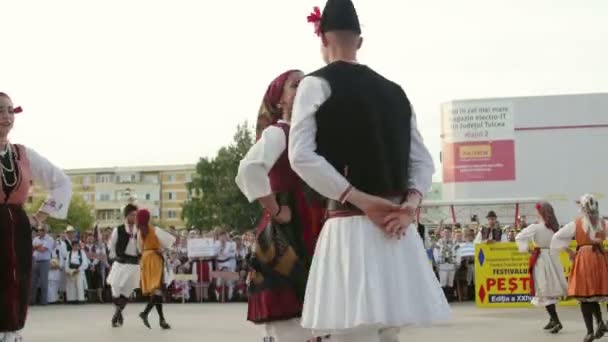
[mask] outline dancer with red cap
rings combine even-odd
[[[144,208],[137,211],[137,227],[139,232],[138,239],[138,245],[141,256],[140,266],[141,272],[141,290],[143,295],[149,297],[149,301],[144,311],[140,313],[140,317],[146,327],[151,328],[148,318],[150,311],[155,307],[159,316],[159,324],[162,329],[170,329],[170,325],[166,321],[163,310],[163,291],[166,285],[172,281],[170,270],[170,266],[166,263],[163,251],[170,248],[175,242],[176,238],[169,233],[159,228],[150,225],[150,212]]]
[[[328,215],[316,245],[307,285],[302,318],[302,325],[319,333],[330,333],[333,341],[397,341],[399,327],[420,323],[431,323],[448,319],[450,310],[439,284],[428,262],[428,256],[412,222],[423,195],[429,191],[435,166],[416,126],[416,119],[408,98],[399,85],[386,79],[369,67],[358,63],[357,52],[362,44],[360,23],[353,3],[349,0],[328,0],[322,13],[318,8],[308,18],[315,26],[321,45],[322,56],[327,65],[304,78],[298,87],[291,124],[288,153],[292,168],[310,187],[328,199]]]
[[[237,185],[250,202],[257,201],[264,207],[264,216],[258,228],[255,249],[250,263],[252,268],[249,278],[248,320],[258,324],[263,324],[265,329],[264,341],[305,341],[312,337],[311,333],[300,326],[300,320],[310,258],[314,247],[314,235],[315,215],[311,208],[310,199],[306,197],[303,184],[290,167],[287,155],[291,111],[296,90],[303,73],[296,70],[289,70],[278,76],[267,88],[257,120],[256,134],[257,140],[240,163],[236,181]]]
[[[551,251],[550,247],[553,236],[559,229],[559,225],[552,206],[547,202],[541,202],[536,204],[536,209],[539,219],[539,223],[530,225],[520,232],[515,239],[521,252],[526,252],[530,250],[530,243],[534,242],[534,247],[531,251],[530,264],[529,268],[531,281],[530,285],[532,298],[531,303],[536,306],[545,307],[550,317],[549,323],[543,328],[554,334],[559,332],[563,327],[556,310],[556,305],[562,297],[566,296],[567,288],[567,284],[563,270],[563,266],[559,257],[559,252]]]
[[[40,227],[49,216],[62,219],[66,217],[72,193],[71,181],[62,170],[32,149],[9,141],[8,136],[15,123],[15,114],[22,112],[21,107],[14,107],[12,100],[7,94],[0,92],[0,228],[0,289],[0,342],[13,342],[22,341],[19,331],[25,326],[29,299],[32,265],[32,258],[34,250],[39,256],[37,262],[49,264],[52,252],[42,245],[32,246],[32,230]],[[33,215],[28,216],[23,207],[28,198],[30,188],[33,183],[46,189],[50,194],[43,204]]]

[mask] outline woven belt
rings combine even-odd
[[[341,203],[338,201],[329,199],[327,202],[327,211],[326,213],[327,219],[332,218],[342,217],[363,216],[366,214],[355,206],[350,203]],[[401,204],[403,200],[403,196],[386,196],[388,197],[380,196],[396,204]]]

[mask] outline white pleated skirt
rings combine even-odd
[[[425,325],[449,320],[451,310],[430,265],[421,239],[414,225],[410,226],[405,237],[399,239],[390,239],[365,216],[347,217],[329,219],[325,224],[318,240],[307,285],[301,326],[312,330],[316,334],[330,334],[351,333],[353,329],[370,328],[401,327],[411,325]]]
[[[559,252],[552,251],[548,249],[542,249],[535,266],[533,275],[535,291],[535,296],[531,301],[532,305],[543,307],[549,305],[558,303],[561,297],[566,296],[568,285],[564,273],[562,264],[559,257]]]
[[[120,262],[114,262],[107,278],[107,282],[111,287],[113,297],[118,297],[122,295],[128,298],[130,297],[134,290],[140,287],[140,269],[139,265],[118,263]]]

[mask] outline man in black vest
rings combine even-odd
[[[115,307],[115,312],[111,320],[113,328],[122,326],[124,321],[122,313],[128,302],[128,299],[136,288],[139,288],[140,277],[139,256],[137,249],[137,237],[138,231],[136,225],[136,215],[138,208],[132,204],[128,204],[124,209],[124,215],[126,220],[125,224],[120,225],[114,229],[111,235],[109,248],[110,252],[110,259],[114,260],[107,281],[111,287],[113,300]]]
[[[435,166],[416,126],[415,116],[407,96],[399,85],[388,80],[368,67],[357,62],[357,52],[362,43],[361,30],[355,8],[350,0],[329,0],[322,14],[317,8],[307,19],[314,24],[322,45],[321,50],[327,66],[304,78],[300,83],[294,105],[289,145],[289,155],[292,168],[313,189],[328,199],[328,217],[318,241],[309,277],[301,324],[308,329],[331,332],[334,341],[397,341],[398,327],[419,323],[428,323],[449,318],[450,310],[413,224],[415,213],[424,193],[429,191]]]

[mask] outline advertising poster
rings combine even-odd
[[[475,275],[476,303],[478,307],[525,307],[530,306],[530,278],[528,270],[530,253],[519,253],[516,243],[502,243],[486,244],[482,243],[476,245]],[[560,257],[566,278],[569,276],[572,264],[567,253],[561,252]],[[575,300],[561,301],[560,305],[577,305]],[[576,250],[576,242],[570,246],[572,250]],[[608,241],[604,246],[608,247]]]
[[[503,181],[515,180],[515,137],[513,109],[513,104],[508,102],[496,102],[470,103],[454,103],[445,104],[442,108],[442,152],[443,178],[446,183],[464,182]]]

